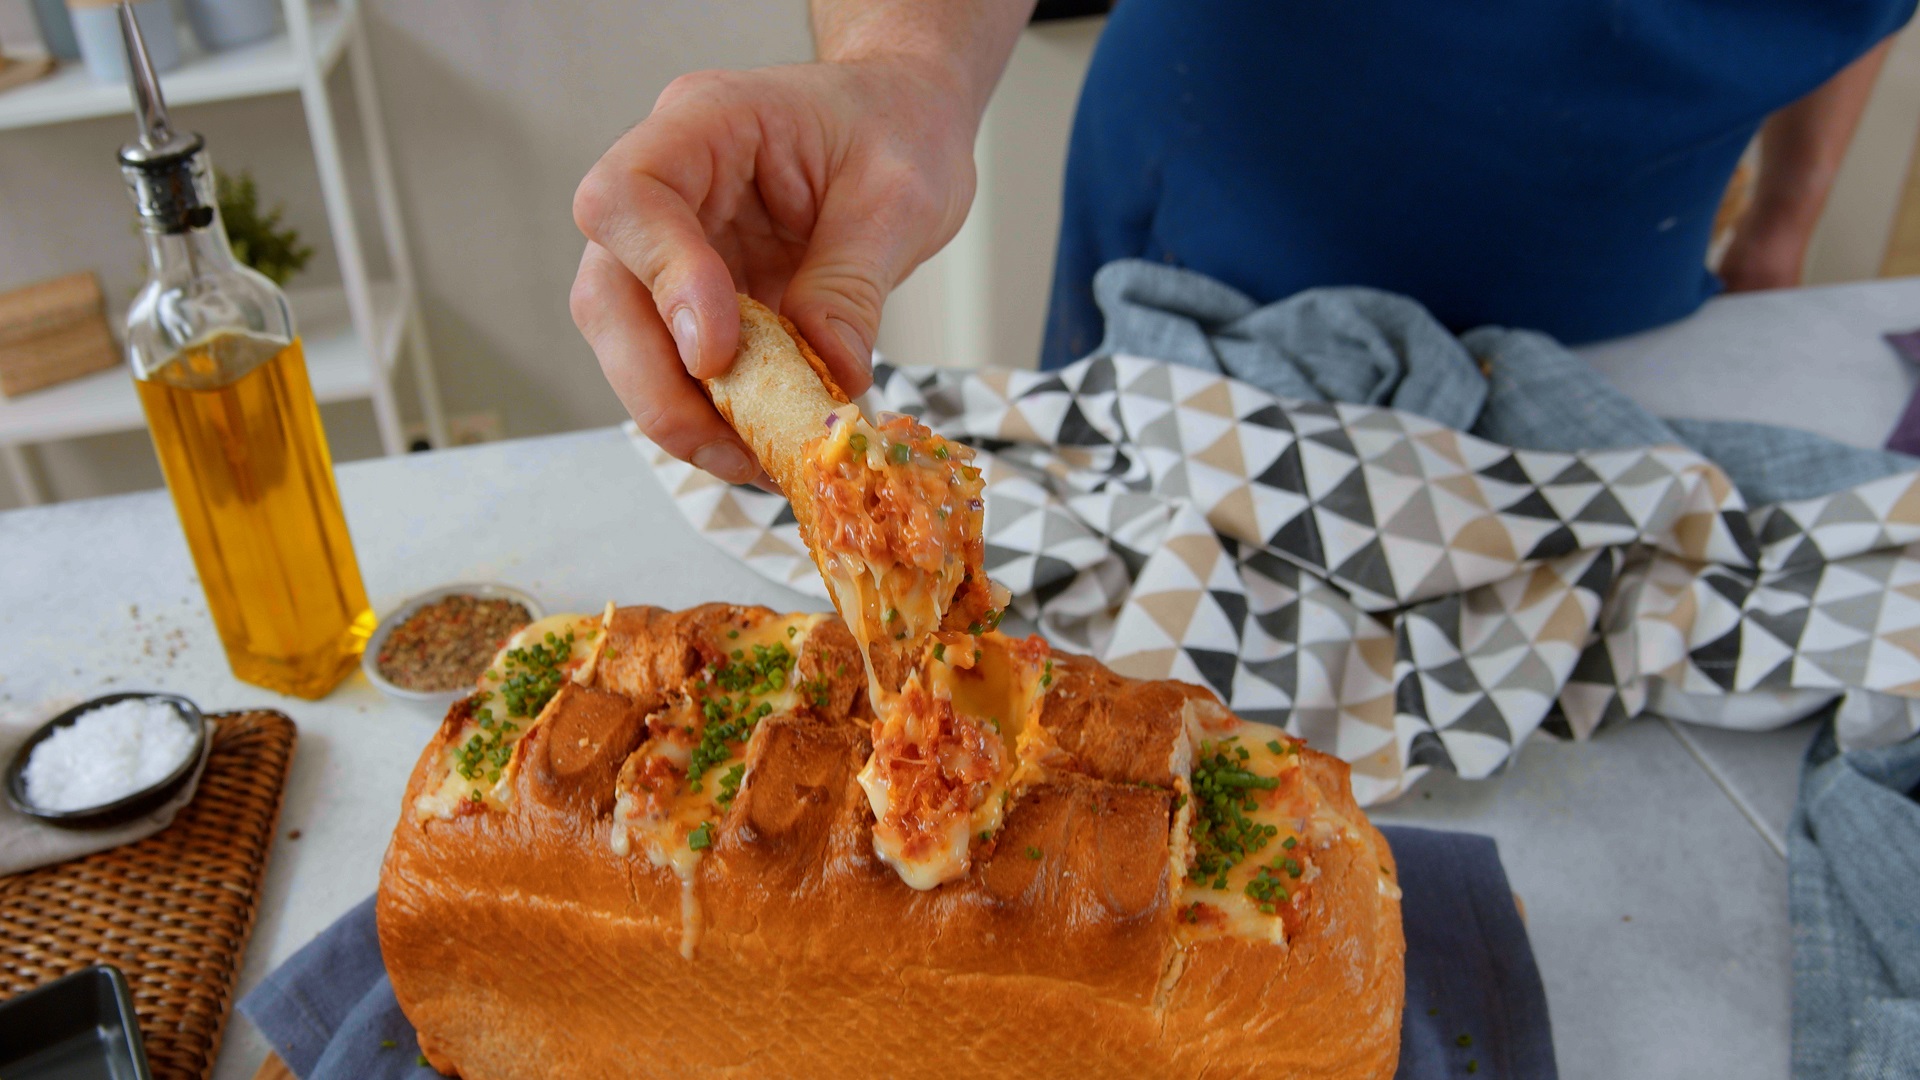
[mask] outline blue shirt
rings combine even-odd
[[[1456,331],[1487,323],[1543,330],[1573,344],[1623,334],[1684,317],[1719,288],[1704,259],[1715,212],[1738,157],[1767,115],[1807,94],[1909,19],[1915,0],[1120,0],[1088,70],[1071,140],[1060,239],[1043,361],[1054,368],[1092,351],[1102,335],[1090,283],[1098,267],[1119,256],[1161,260],[1209,274],[1265,303],[1317,285],[1367,285],[1411,295]]]

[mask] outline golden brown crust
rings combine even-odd
[[[824,361],[813,348],[794,323],[784,316],[774,313],[775,317],[821,382],[832,398],[843,403],[851,400],[833,377]],[[743,295],[741,299],[749,303],[758,303]],[[771,311],[761,304],[762,311]],[[743,310],[748,306],[743,302]]]
[[[795,711],[767,717],[750,745],[745,779],[693,874],[702,929],[692,961],[682,957],[682,884],[641,852],[614,854],[609,759],[635,738],[632,714],[702,668],[705,634],[774,617],[767,610],[710,605],[681,613],[620,608],[593,687],[571,688],[546,709],[523,743],[511,801],[443,819],[404,814],[387,854],[378,901],[380,940],[396,994],[435,1067],[475,1080],[533,1077],[685,1076],[1390,1075],[1397,1052],[1401,941],[1390,854],[1350,797],[1344,765],[1307,750],[1305,775],[1337,838],[1317,858],[1306,920],[1286,946],[1229,937],[1179,944],[1174,921],[1181,880],[1168,855],[1177,798],[1167,766],[1179,735],[1168,717],[1203,690],[1122,679],[1088,660],[1059,658],[1043,718],[1062,732],[1063,767],[1020,795],[965,877],[925,893],[908,888],[872,851],[872,815],[854,777],[869,753],[867,710],[850,637],[835,620],[818,627],[799,651],[803,677],[822,683]],[[444,727],[416,765],[403,806],[435,784],[452,726]]]
[[[740,339],[734,362],[725,374],[705,382],[705,388],[723,418],[738,432],[771,477],[791,498],[800,496],[803,453],[812,440],[826,433],[826,414],[847,401],[819,359],[785,320],[750,297],[741,295]]]
[[[1196,686],[1170,681],[1143,681],[1123,678],[1090,658],[1055,653],[1051,661],[1052,686],[1045,699],[1041,723],[1063,750],[1073,756],[1084,770],[1122,782],[1171,786],[1175,783],[1174,750],[1185,735],[1183,707],[1191,699],[1211,696]]]

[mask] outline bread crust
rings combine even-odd
[[[871,813],[854,778],[869,752],[870,717],[845,627],[823,623],[800,661],[821,694],[764,722],[748,749],[746,779],[691,878],[703,928],[691,960],[682,955],[682,881],[641,854],[615,855],[609,806],[614,762],[638,741],[635,712],[648,712],[700,668],[702,628],[770,611],[711,604],[684,612],[619,608],[592,685],[563,688],[520,745],[513,797],[504,807],[423,819],[404,810],[384,862],[377,909],[381,945],[396,994],[434,1067],[470,1080],[678,1076],[1390,1076],[1397,1058],[1402,946],[1391,853],[1350,797],[1345,764],[1305,750],[1303,780],[1332,830],[1300,923],[1284,946],[1229,936],[1182,941],[1177,923],[1181,873],[1168,856],[1179,810],[1176,716],[1202,689],[1124,679],[1085,659],[1059,657],[1041,719],[1061,740],[1060,767],[1013,802],[1002,829],[964,878],[924,893],[909,888],[873,854]],[[458,704],[415,766],[402,807],[439,782],[445,747],[466,721]]]

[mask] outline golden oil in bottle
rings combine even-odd
[[[213,173],[200,135],[174,131],[137,26],[124,5],[120,20],[128,51],[139,139],[120,148],[119,161],[137,210],[148,254],[149,278],[128,315],[126,344],[129,364],[210,610],[236,678],[305,699],[323,697],[355,667],[374,624],[335,485],[330,458],[289,303],[278,284],[236,260],[218,212]]]
[[[190,346],[136,382],[158,455],[232,670],[241,680],[306,699],[322,697],[354,669],[374,623],[336,490],[330,456],[297,338],[289,343],[237,331],[224,331]]]

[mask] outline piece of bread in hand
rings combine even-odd
[[[789,500],[801,534],[839,609],[871,664],[873,687],[879,694],[898,690],[931,632],[994,626],[1006,602],[1003,592],[997,599],[982,566],[983,479],[969,447],[940,437],[910,417],[890,415],[868,420],[850,403],[794,325],[750,297],[740,295],[740,342],[730,370],[704,384],[719,413],[733,426]]]
[[[1240,722],[1197,686],[1122,678],[1092,661],[984,632],[978,661],[919,672],[977,713],[1004,696],[1027,715],[994,725],[1020,770],[991,829],[972,839],[965,874],[926,891],[911,887],[874,852],[875,815],[858,776],[873,757],[873,717],[854,639],[839,619],[713,604],[681,612],[619,607],[598,616],[555,616],[516,638],[478,694],[454,707],[413,771],[377,898],[380,941],[395,993],[435,1068],[473,1080],[639,1077],[1390,1076],[1397,1060],[1403,945],[1392,855],[1351,798],[1346,766],[1267,726]],[[995,672],[1035,670],[1039,677],[1008,682]]]

